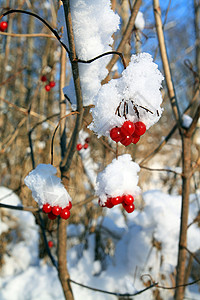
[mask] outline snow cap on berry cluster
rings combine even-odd
[[[72,23],[76,49],[76,52],[79,59],[88,60],[93,58],[105,52],[112,51],[111,46],[113,42],[112,34],[119,28],[120,17],[111,9],[111,2],[107,0],[77,0],[75,1],[71,1],[70,6],[72,17]],[[93,103],[94,96],[96,95],[101,86],[101,81],[107,76],[108,72],[106,66],[111,58],[108,55],[89,64],[79,63],[79,71],[83,101],[83,105],[85,106]],[[64,29],[62,41],[68,45],[67,34],[63,6],[61,6],[58,12],[58,30],[63,26]],[[72,103],[72,104],[76,105],[76,98],[73,80],[71,80],[69,85],[63,89],[64,93],[68,96]]]
[[[121,196],[126,194],[134,196],[138,195],[140,193],[140,189],[138,185],[138,177],[137,173],[141,170],[138,164],[132,161],[131,155],[125,154],[118,157],[118,159],[114,159],[104,170],[97,175],[96,186],[95,188],[96,194],[99,198],[102,204],[106,203],[108,197],[114,197]]]
[[[142,53],[137,55],[132,55],[130,64],[122,73],[122,77],[118,79],[113,79],[109,82],[101,87],[95,99],[95,107],[91,109],[93,117],[93,121],[88,128],[92,129],[100,137],[101,135],[108,136],[111,129],[116,126],[121,126],[127,120],[134,122],[140,121],[144,123],[148,129],[160,119],[162,112],[162,110],[160,106],[162,102],[162,98],[160,90],[163,77],[156,64],[154,63],[151,55],[147,53]]]
[[[57,171],[56,168],[50,164],[40,164],[26,176],[24,180],[25,183],[32,192],[32,195],[35,201],[38,202],[39,207],[42,207],[45,203],[49,203],[52,207],[57,205],[61,207],[61,208],[65,208],[69,203],[70,200],[71,202],[71,198],[61,182],[61,179],[54,175],[58,172]]]

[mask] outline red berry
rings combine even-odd
[[[133,196],[131,195],[124,195],[123,198],[123,202],[128,205],[133,204],[134,200]]]
[[[50,81],[49,84],[50,87],[52,88],[56,85],[55,81]]]
[[[98,201],[99,206],[104,207],[106,207],[106,204],[102,204],[100,198]]]
[[[4,32],[7,28],[8,27],[8,23],[6,21],[2,21],[1,23],[0,21],[0,31]]]
[[[136,122],[135,125],[135,134],[139,136],[143,135],[146,131],[146,125],[142,122],[138,121],[140,122]]]
[[[60,216],[61,218],[66,220],[67,219],[70,217],[70,213],[69,209],[66,208],[62,209],[62,210],[60,214]]]
[[[140,136],[139,136],[134,133],[132,136],[132,143],[135,144],[140,140]]]
[[[52,207],[52,213],[57,216],[60,215],[60,214],[62,210],[62,208],[61,207],[57,205],[57,206]]]
[[[107,208],[112,208],[114,206],[111,201],[112,198],[107,198],[106,205]]]
[[[51,248],[53,247],[53,241],[48,241],[48,245],[50,249]]]
[[[41,81],[43,82],[47,81],[47,77],[44,75],[42,76],[41,77]]]
[[[117,127],[113,128],[112,128],[110,132],[110,136],[112,140],[116,142],[120,142],[122,138],[121,133],[121,129]]]
[[[43,205],[42,209],[44,213],[50,213],[52,209],[51,205],[48,203],[47,203]]]
[[[125,121],[122,126],[121,129],[121,134],[125,136],[129,136],[133,134],[135,130],[135,126],[133,122],[129,121]]]
[[[78,152],[79,151],[82,149],[82,145],[81,144],[77,144],[76,148]]]
[[[125,136],[121,139],[120,143],[121,141],[121,145],[122,144],[125,146],[127,146],[131,144],[132,142],[132,138],[133,140],[132,136]]]
[[[72,208],[72,204],[70,200],[69,203],[65,208],[69,210]]]
[[[135,209],[135,208],[134,204],[126,205],[128,204],[123,203],[123,206],[125,210],[129,213],[132,213]]]
[[[85,143],[89,143],[90,142],[90,138],[88,136],[85,140]]]
[[[50,85],[47,84],[45,87],[45,89],[48,93],[49,92],[51,88]]]
[[[85,149],[87,149],[89,145],[86,143],[85,143],[83,147]]]
[[[48,217],[50,220],[54,220],[58,217],[55,215],[54,215],[52,211],[49,213],[48,212]]]
[[[117,205],[121,203],[122,203],[123,199],[121,196],[117,196],[119,197],[113,197],[112,196],[111,201],[113,205]]]

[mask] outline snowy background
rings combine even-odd
[[[145,274],[150,274],[155,281],[162,285],[169,286],[173,285],[170,279],[176,265],[177,258],[180,215],[181,197],[168,195],[158,190],[150,190],[143,194],[145,205],[143,212],[136,210],[125,218],[118,207],[107,209],[104,217],[100,217],[97,221],[97,228],[101,233],[102,242],[106,242],[107,236],[111,231],[112,243],[112,248],[103,260],[95,260],[95,234],[91,234],[87,237],[88,243],[87,249],[78,241],[83,229],[80,225],[69,225],[67,229],[69,238],[72,235],[74,246],[68,250],[68,266],[71,279],[86,285],[111,292],[120,293],[135,293],[145,287],[140,277]],[[39,259],[38,255],[39,229],[34,220],[33,214],[29,212],[1,209],[1,233],[11,232],[12,240],[7,246],[7,251],[3,258],[5,262],[1,271],[1,286],[0,299],[5,300],[52,299],[64,299],[57,272],[48,259]],[[73,292],[76,300],[89,299],[116,299],[116,296],[101,294],[76,285],[72,283]],[[199,251],[200,230],[197,225],[193,223],[188,230],[188,248],[193,252]],[[9,189],[1,187],[0,192],[3,203],[14,205],[21,205],[20,199]],[[189,224],[194,219],[198,212],[198,207],[195,195],[190,196],[190,205]],[[199,299],[198,287],[193,286],[186,289],[186,295],[193,299]],[[153,299],[152,289],[137,296],[137,299]],[[163,299],[171,299],[172,294],[164,290],[160,290],[160,294]],[[148,276],[143,277],[144,282],[149,280]],[[55,248],[53,247],[52,252],[55,256]]]

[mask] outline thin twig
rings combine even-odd
[[[55,115],[46,118],[44,115],[41,115],[33,111],[28,112],[28,109],[23,108],[16,105],[5,99],[1,97],[0,96],[0,100],[1,100],[6,103],[11,107],[12,107],[18,111],[19,111],[25,115],[31,114],[29,115],[42,119],[40,118],[44,118],[46,119],[41,122],[42,123],[49,120],[51,118],[58,115],[59,114],[53,114]],[[50,122],[48,122],[52,125],[56,125],[54,123]]]
[[[177,128],[177,124],[176,123],[167,135],[157,147],[143,159],[142,160],[140,163],[140,165],[144,163],[145,162],[146,162],[156,154],[166,145],[168,141],[175,132]]]
[[[57,38],[53,35],[41,33],[27,34],[22,34],[12,33],[4,32],[0,32],[1,35],[9,36],[13,37],[17,37],[21,38],[22,37],[32,37],[30,38],[37,37],[55,38],[53,39]]]
[[[12,9],[4,13],[0,16],[0,19],[4,16],[14,13],[20,13],[30,15],[38,19],[39,20],[48,27],[51,32],[52,32],[59,42],[65,49],[69,56],[70,54],[70,52],[67,47],[61,40],[61,38],[57,32],[57,31],[52,28],[43,18],[38,15],[34,13],[23,10],[17,9]]]
[[[5,153],[6,149],[10,146],[15,139],[18,134],[19,130],[23,125],[25,122],[27,118],[27,116],[25,116],[19,123],[14,131],[11,135],[11,136],[7,142],[5,143],[4,144],[1,150],[0,149],[0,153]]]
[[[200,157],[199,157],[196,162],[195,164],[192,168],[190,176],[191,178],[192,176],[197,170],[200,166]]]
[[[193,133],[196,127],[198,121],[200,117],[200,104],[199,104],[197,109],[193,118],[193,120],[190,126],[187,130],[187,136],[192,136]]]
[[[0,87],[1,86],[5,84],[11,80],[13,78],[14,78],[19,74],[24,71],[27,67],[26,66],[24,67],[13,74],[7,78],[7,79],[0,83]],[[1,31],[0,33],[2,33]],[[2,101],[2,98],[1,99]]]
[[[193,281],[189,283],[177,285],[172,287],[167,287],[158,285],[156,286],[157,288],[166,289],[170,290],[179,288],[180,287],[185,287],[198,283],[200,281],[200,277],[199,279]]]
[[[57,130],[59,127],[61,123],[61,121],[69,116],[77,114],[79,114],[79,112],[75,111],[76,112],[72,112],[62,117],[59,121],[55,128],[52,136],[51,145],[51,158],[50,162],[52,166],[53,164],[53,146],[55,135],[57,131]]]
[[[88,64],[91,63],[96,60],[104,56],[116,54],[117,55],[121,58],[124,68],[125,70],[127,66],[126,65],[123,54],[121,52],[117,51],[109,51],[97,56],[96,57],[86,61],[84,60],[78,59],[76,60],[80,63],[84,63]]]
[[[161,171],[174,173],[174,174],[182,176],[182,173],[179,173],[175,171],[174,170],[161,168],[162,169],[152,168],[151,168],[139,165],[141,166],[139,167],[150,171],[157,171],[161,172]]]
[[[0,203],[0,207],[14,210],[19,210],[33,212],[37,212],[42,211],[38,208],[29,207],[19,206],[11,205]]]
[[[133,7],[130,18],[124,33],[121,41],[116,51],[122,53],[124,49],[124,47],[131,35],[135,22],[136,17],[142,2],[141,0],[136,0]],[[113,67],[117,61],[118,59],[118,57],[116,55],[112,57],[112,58],[108,64],[107,67],[108,71],[108,75],[107,76],[103,81],[103,83],[107,82],[109,79],[109,75]]]
[[[165,75],[166,84],[167,84],[168,93],[172,108],[173,113],[176,121],[180,129],[181,127],[181,117],[176,97],[175,90],[173,84],[170,67],[168,59],[163,30],[163,27],[161,17],[161,12],[159,2],[159,0],[153,0],[154,9],[154,13],[156,24],[156,28],[159,44],[163,67]]]
[[[89,286],[84,285],[75,281],[71,279],[69,279],[69,281],[84,288],[86,288],[94,291],[99,292],[106,294],[114,295],[120,297],[127,297],[134,296],[144,293],[145,291],[150,289],[156,286],[157,284],[158,283],[154,283],[149,286],[145,288],[144,289],[132,294],[125,293],[125,294],[118,293],[106,291],[101,289],[94,288]]]
[[[200,261],[197,256],[186,247],[185,246],[181,246],[185,249],[186,249],[189,254],[196,260],[199,265],[200,263]]]

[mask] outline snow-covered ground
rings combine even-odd
[[[119,205],[111,209],[103,208],[106,212],[105,219],[99,218],[97,228],[101,228],[101,234],[104,241],[111,235],[113,244],[104,262],[95,259],[95,233],[89,235],[88,242],[88,248],[84,249],[80,243],[68,250],[68,265],[71,279],[86,285],[111,292],[122,293],[134,293],[145,287],[141,280],[141,275],[150,274],[155,281],[162,285],[168,286],[172,285],[170,275],[176,266],[180,217],[181,196],[168,195],[158,190],[151,190],[143,194],[145,205],[144,211],[136,211],[131,214],[126,214],[126,222]],[[47,261],[38,258],[38,244],[39,240],[38,227],[35,223],[32,213],[23,211],[2,209],[1,222],[1,232],[12,230],[13,239],[7,246],[4,256],[4,262],[1,272],[0,300],[27,300],[40,299],[45,300],[64,299],[61,286],[58,278],[56,269]],[[116,296],[95,292],[79,286],[72,283],[73,292],[76,300],[88,299],[105,300],[116,299]],[[200,249],[200,229],[194,224],[188,229],[188,247],[193,253]],[[0,198],[5,198],[0,202],[15,205],[20,205],[20,199],[10,190],[1,186],[0,191]],[[195,197],[191,194],[189,224],[198,213],[198,205]],[[200,295],[197,286],[193,286],[186,290],[187,296],[193,299],[199,299]],[[67,234],[75,236],[80,234],[81,226],[69,225]],[[136,297],[140,300],[153,299],[152,290],[149,290]],[[160,294],[163,299],[172,299],[172,293],[165,290],[160,290]],[[144,281],[150,278],[143,277]]]

